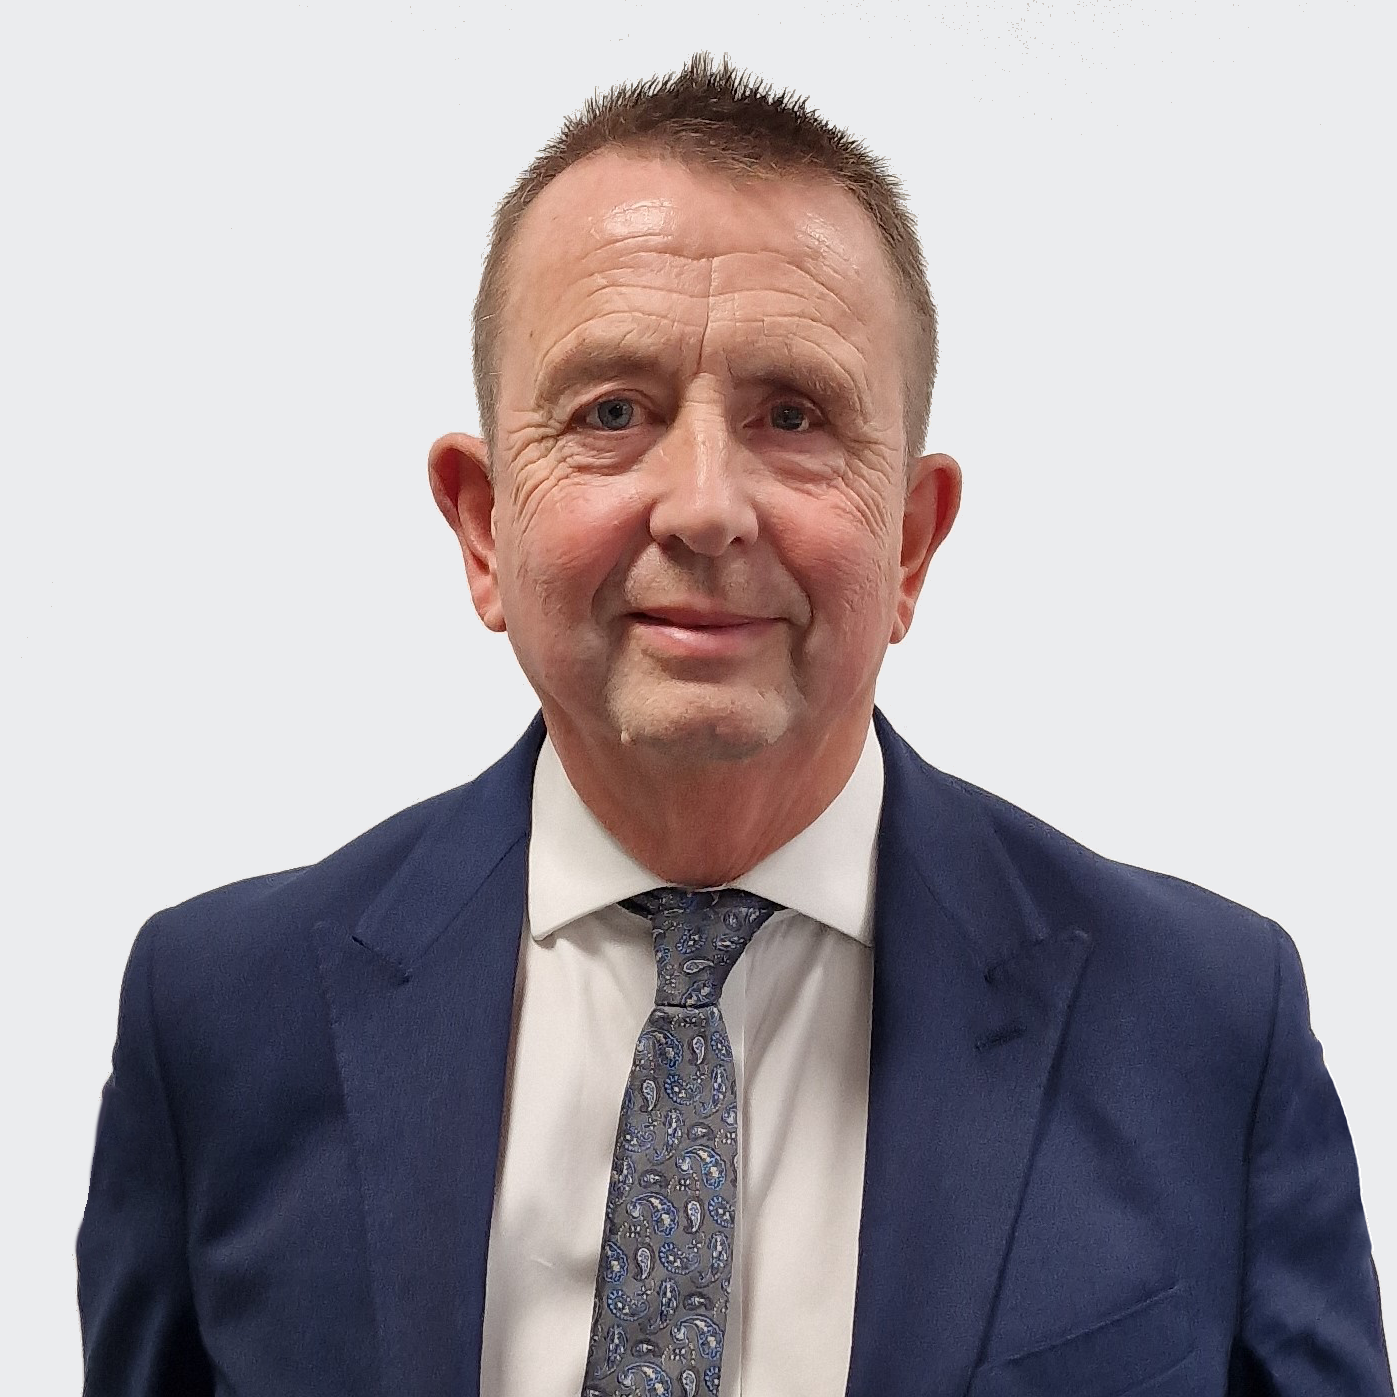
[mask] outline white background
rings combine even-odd
[[[933,571],[910,641],[890,656],[879,698],[896,725],[934,762],[1012,799],[1105,853],[1199,881],[1283,921],[1305,956],[1317,1029],[1350,1114],[1377,1256],[1397,1294],[1397,1136],[1392,1121],[1392,742],[1393,274],[1391,51],[1383,5],[1279,0],[1042,3],[586,5],[380,5],[234,5],[12,6],[1,37],[3,503],[6,971],[1,982],[7,1137],[0,1385],[10,1393],[74,1392],[80,1383],[72,1256],[125,953],[147,914],[219,882],[316,859],[396,808],[469,777],[505,748],[533,710],[505,641],[482,631],[425,482],[425,449],[440,431],[473,427],[468,318],[491,205],[566,113],[598,87],[673,67],[706,46],[800,91],[892,161],[919,216],[944,327],[930,446],[957,454],[967,472],[963,516]]]

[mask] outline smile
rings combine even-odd
[[[702,613],[668,609],[659,613],[637,612],[627,617],[633,630],[648,647],[677,658],[718,659],[741,655],[766,639],[779,624],[775,618],[743,616],[725,613]]]

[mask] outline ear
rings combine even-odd
[[[904,506],[899,588],[891,642],[898,643],[907,634],[930,561],[951,528],[959,509],[962,479],[960,467],[954,459],[944,454],[931,454],[910,463],[911,481]]]
[[[493,516],[494,492],[489,473],[488,448],[482,439],[453,432],[438,439],[430,449],[428,466],[433,497],[461,547],[473,603],[484,624],[495,632],[506,630],[499,592]]]

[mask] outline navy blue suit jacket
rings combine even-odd
[[[1310,1028],[1300,962],[1287,935],[1259,916],[1186,883],[1105,860],[993,796],[931,769],[878,717],[887,777],[879,843],[869,1115],[849,1393],[853,1397],[1181,1397],[1185,1394],[1374,1397],[1391,1392],[1373,1267],[1347,1125]],[[119,1397],[464,1397],[477,1393],[487,1252],[525,885],[532,771],[543,730],[538,720],[511,753],[473,782],[399,814],[313,867],[227,886],[151,919],[131,951],[78,1252],[88,1394]]]

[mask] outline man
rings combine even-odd
[[[566,126],[501,205],[476,311],[476,368],[484,436],[444,436],[430,452],[432,490],[460,543],[476,611],[510,639],[543,709],[518,746],[473,783],[401,814],[313,867],[224,888],[152,919],[132,950],[78,1257],[89,1393],[104,1394],[767,1394],[1375,1394],[1392,1392],[1352,1147],[1308,1020],[1299,961],[1283,931],[1182,882],[1107,862],[1011,807],[924,764],[872,708],[883,651],[907,633],[928,566],[959,507],[958,465],[921,451],[935,362],[935,322],[914,230],[889,175],[861,146],[786,99],[700,57],[674,76],[600,98]]]

